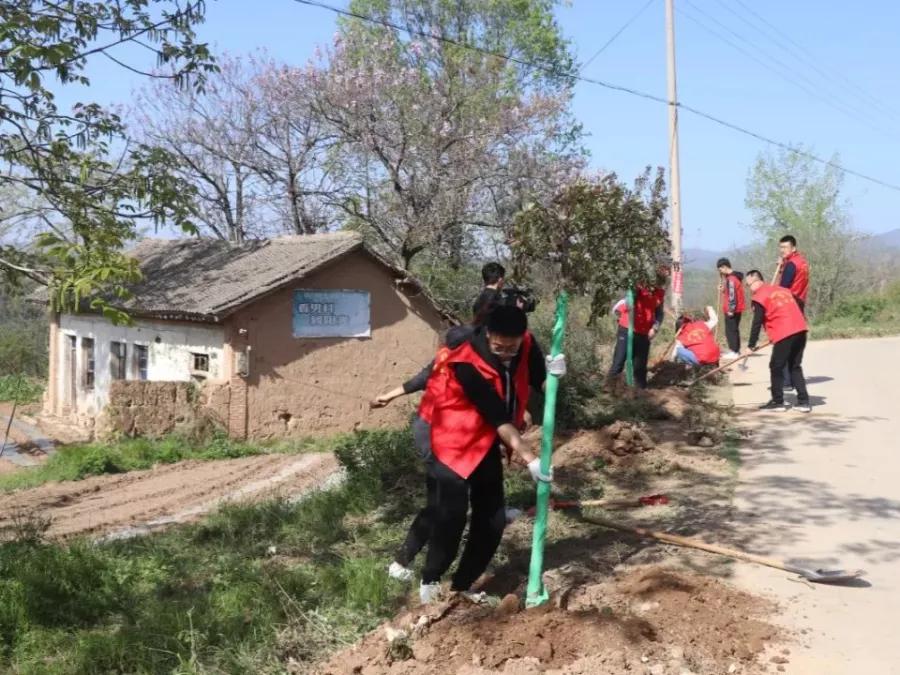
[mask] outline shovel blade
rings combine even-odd
[[[862,570],[853,570],[849,571],[843,570],[826,570],[818,569],[814,571],[810,570],[804,570],[801,574],[803,577],[812,582],[830,584],[841,584],[861,578],[866,573]]]

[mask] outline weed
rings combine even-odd
[[[313,660],[338,647],[349,644],[393,613],[404,596],[404,588],[386,576],[386,543],[401,541],[406,513],[419,504],[420,470],[408,432],[364,432],[338,442],[348,479],[340,487],[319,491],[296,503],[280,500],[254,505],[227,505],[205,523],[177,528],[142,538],[98,544],[78,540],[64,545],[47,543],[23,527],[21,536],[0,546],[0,671],[58,675],[104,673],[248,673],[304,672]],[[133,442],[116,456],[85,452],[91,462],[108,461],[117,466],[180,455],[178,442],[169,439],[156,453],[141,442]],[[231,451],[230,447],[206,449],[212,454]],[[75,467],[83,467],[88,460],[81,456]]]

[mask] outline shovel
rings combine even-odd
[[[668,533],[621,525],[607,520],[594,518],[583,518],[586,522],[636,535],[645,538],[650,538],[667,543],[700,550],[723,556],[769,567],[796,574],[811,582],[830,584],[844,584],[859,579],[866,573],[862,570],[812,570],[788,564],[781,561],[760,556],[729,548],[707,543],[697,539],[685,537]]]
[[[751,356],[769,346],[772,342],[766,342],[750,352],[730,361],[727,363],[699,376],[689,383],[687,386],[691,387],[713,375],[728,369],[733,366],[739,363],[744,362]]]
[[[669,496],[662,494],[653,494],[655,495],[644,496],[634,499],[607,499],[585,500],[559,500],[551,498],[550,507],[553,510],[578,509],[592,507],[617,508],[628,508],[665,505],[669,503]],[[526,512],[529,516],[533,516],[535,512],[535,507],[531,507]]]

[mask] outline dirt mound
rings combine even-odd
[[[665,361],[652,370],[652,374],[648,382],[651,386],[671,386],[690,381],[694,375],[692,371],[687,365],[670,361]]]
[[[408,612],[388,627],[374,631],[355,647],[337,655],[315,672],[331,675],[358,673],[362,675],[393,674],[442,675],[446,673],[554,673],[560,675],[637,673],[657,675],[752,673],[765,671],[756,659],[767,643],[777,639],[776,629],[760,618],[772,609],[764,602],[711,578],[675,572],[658,566],[631,569],[621,576],[599,584],[583,586],[572,593],[566,609],[550,605],[516,613],[514,603],[494,609],[457,600],[430,610],[430,618],[421,619],[422,612]]]
[[[187,461],[125,474],[97,476],[78,481],[52,483],[0,496],[0,532],[13,530],[26,519],[50,520],[48,536],[59,537],[87,534],[121,534],[137,533],[171,524],[194,520],[209,512],[224,502],[282,494],[295,494],[320,484],[338,468],[333,454],[267,455],[220,461]]]
[[[655,444],[648,434],[638,424],[618,421],[606,427],[606,432],[613,440],[612,451],[617,457],[649,451],[655,448]]]

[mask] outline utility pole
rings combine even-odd
[[[682,236],[679,159],[677,91],[674,22],[674,0],[666,0],[667,64],[669,155],[672,258],[672,298],[671,302],[676,316],[681,314],[682,307],[683,283],[682,252]]]

